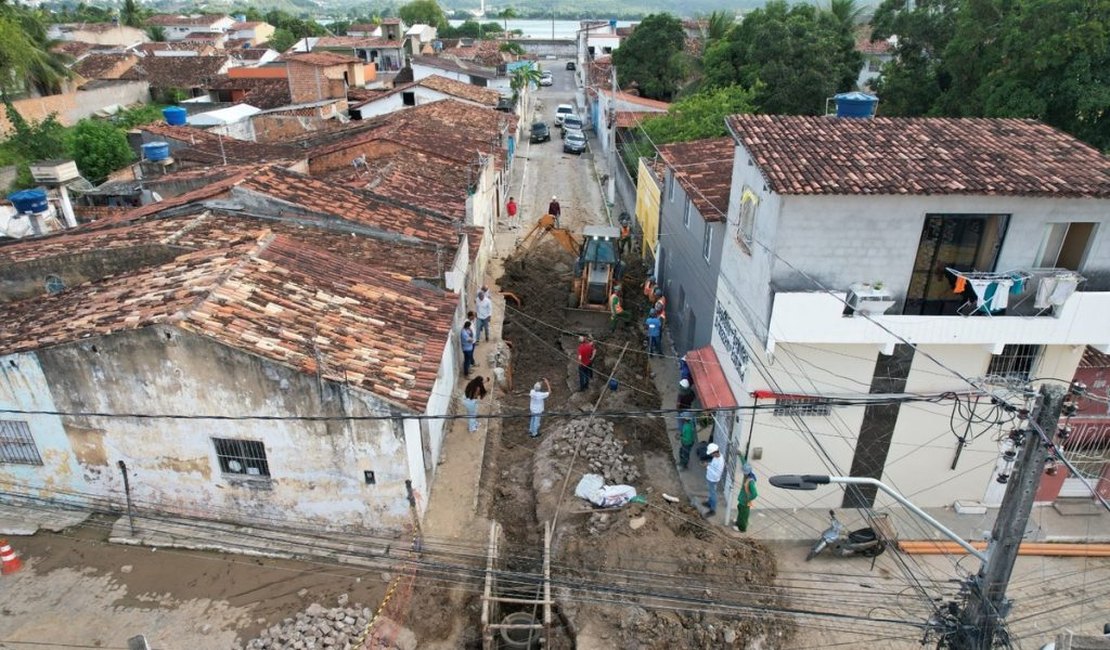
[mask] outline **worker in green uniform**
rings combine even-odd
[[[756,478],[753,470],[750,464],[744,463],[742,467],[744,477],[738,494],[737,507],[737,515],[735,529],[741,532],[746,532],[748,525],[752,503],[757,499],[758,495],[756,484]]]

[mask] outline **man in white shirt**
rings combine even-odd
[[[545,377],[542,382],[536,382],[533,388],[530,392],[530,409],[531,417],[529,429],[529,434],[531,438],[535,438],[539,436],[539,427],[544,409],[545,401],[550,395],[551,388],[548,381]]]
[[[707,509],[706,518],[710,518],[714,516],[717,502],[717,486],[723,474],[724,466],[724,460],[720,453],[719,447],[716,443],[711,443],[706,447],[706,452],[709,458],[706,468],[706,479],[708,490],[708,497],[704,504]]]
[[[478,293],[476,301],[476,307],[477,327],[475,337],[476,341],[482,338],[483,330],[485,333],[485,340],[489,343],[490,321],[492,316],[493,306],[488,287],[483,285]]]

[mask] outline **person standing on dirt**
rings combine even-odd
[[[680,443],[678,469],[685,470],[688,468],[690,453],[697,441],[697,435],[696,431],[697,427],[695,419],[689,412],[683,412],[680,417],[683,417],[683,424],[680,431]]]
[[[750,464],[745,462],[743,465],[743,471],[744,477],[739,491],[737,503],[738,508],[736,522],[734,528],[740,532],[746,532],[748,525],[752,503],[755,501],[758,496],[756,485],[756,477]]]
[[[552,196],[551,202],[549,204],[548,209],[548,213],[554,217],[555,223],[556,228],[562,227],[560,225],[561,207],[559,201],[557,200],[557,196]]]
[[[647,331],[648,343],[648,354],[649,358],[656,354],[662,357],[662,346],[661,342],[662,338],[663,322],[658,313],[652,313],[645,321]]]
[[[514,197],[510,196],[506,206],[506,210],[511,222],[515,219],[518,211],[518,207],[515,201]]]
[[[485,332],[485,341],[489,343],[490,321],[492,317],[493,304],[489,294],[489,290],[487,286],[483,285],[478,293],[476,301],[476,306],[477,328],[475,334],[476,340],[480,339]]]
[[[706,480],[708,491],[708,496],[703,505],[708,509],[704,516],[710,518],[716,515],[717,495],[717,486],[723,474],[724,464],[718,445],[714,443],[710,443],[706,449],[709,460],[706,466]]]
[[[646,276],[643,288],[643,292],[646,299],[651,302],[653,298],[656,285],[655,284],[654,276],[650,273]]]
[[[488,392],[485,386],[486,378],[479,376],[469,382],[464,389],[463,403],[468,415],[468,431],[472,433],[477,431],[479,424],[477,419],[479,404],[479,400],[485,397]]]
[[[685,378],[679,380],[679,389],[676,404],[676,409],[680,412],[679,419],[679,425],[680,429],[685,419],[681,416],[684,413],[688,414],[696,397],[696,392],[692,389],[690,380]]]
[[[465,377],[469,377],[471,367],[476,366],[474,359],[474,350],[476,339],[471,325],[471,321],[467,320],[463,325],[460,335],[460,339],[463,356],[463,373]]]
[[[539,437],[539,429],[546,400],[550,395],[551,389],[548,381],[545,377],[541,382],[536,382],[530,392],[530,411],[531,415],[529,429],[529,437],[534,438]]]
[[[610,332],[615,332],[617,321],[624,318],[624,312],[621,295],[621,286],[618,284],[613,286],[609,299],[609,306],[611,318],[610,321]]]
[[[591,337],[587,336],[580,336],[578,350],[577,348],[578,364],[579,391],[587,391],[593,373],[592,364],[596,355],[596,348]]]
[[[631,251],[632,236],[631,223],[627,220],[621,221],[620,232],[620,236],[618,242],[618,250],[622,255]]]
[[[667,301],[665,296],[663,293],[661,288],[657,287],[654,290],[654,295],[655,301],[651,312],[659,315],[661,319],[666,320],[666,309]]]

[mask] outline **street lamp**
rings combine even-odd
[[[819,485],[826,485],[831,483],[853,485],[865,485],[872,486],[886,493],[939,531],[946,537],[957,544],[984,563],[988,561],[988,554],[977,549],[923,510],[885,484],[873,478],[859,477],[846,477],[806,474],[808,475],[778,475],[770,477],[769,481],[771,485],[783,489],[805,491],[815,491]]]

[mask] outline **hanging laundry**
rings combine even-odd
[[[992,280],[969,279],[968,281],[977,298],[976,307],[981,308],[991,297],[987,293],[996,283]]]
[[[991,312],[997,312],[1006,309],[1008,305],[1008,301],[1013,280],[1007,279],[1002,279],[997,281],[997,286],[992,297],[989,308]]]
[[[1077,289],[1078,279],[1075,275],[1069,275],[1065,276],[1058,276],[1056,285],[1049,298],[1050,303],[1054,306],[1062,306]]]
[[[1010,293],[1013,295],[1019,295],[1024,292],[1025,288],[1026,278],[1022,276],[1015,275],[1013,278],[1013,283],[1010,289]]]
[[[1039,309],[1046,309],[1052,306],[1051,299],[1057,285],[1057,277],[1053,276],[1047,276],[1040,279],[1037,289],[1036,296],[1034,304],[1034,308]]]
[[[954,288],[954,292],[958,294],[962,294],[965,290],[967,281],[965,277],[959,274],[956,278]]]

